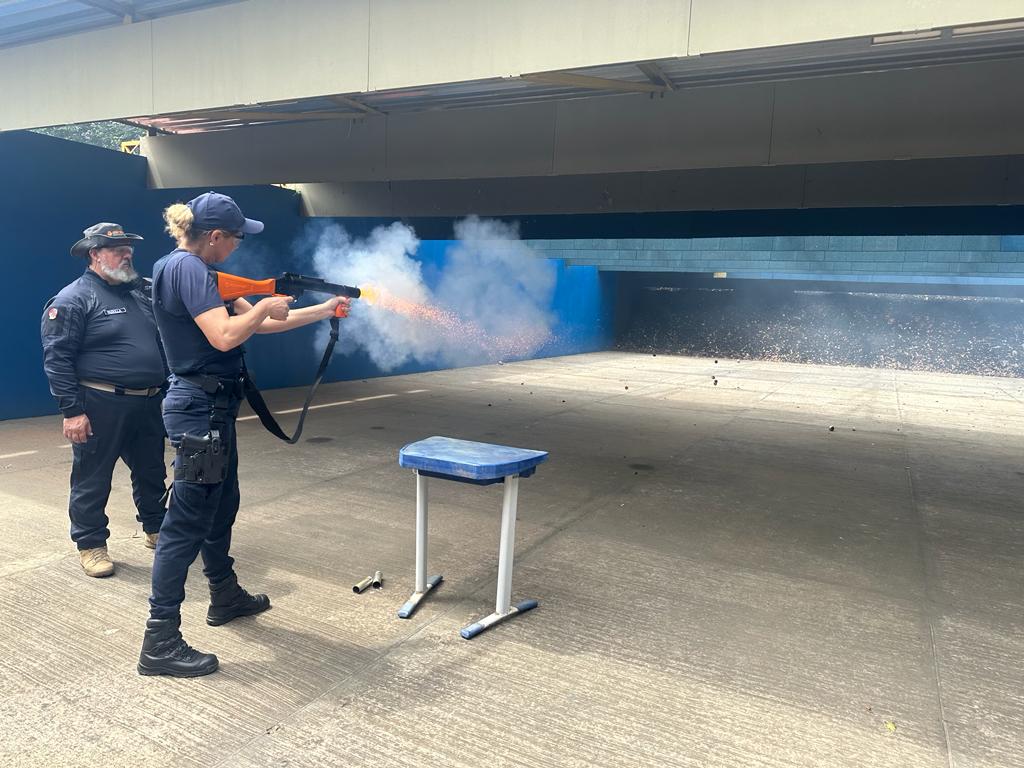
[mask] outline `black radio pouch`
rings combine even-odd
[[[175,481],[203,484],[216,484],[225,480],[227,469],[227,456],[218,430],[212,430],[204,436],[195,436],[187,433],[183,435],[177,450],[174,477]]]

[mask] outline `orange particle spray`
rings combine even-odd
[[[375,308],[395,313],[433,326],[437,332],[465,347],[476,347],[502,357],[525,357],[540,348],[550,338],[550,332],[532,330],[510,336],[499,336],[490,334],[474,322],[464,320],[451,311],[411,301],[395,296],[376,286],[361,287],[361,297]]]

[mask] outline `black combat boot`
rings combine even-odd
[[[211,602],[207,616],[207,624],[213,626],[219,626],[239,617],[257,614],[267,610],[271,607],[269,597],[264,594],[251,595],[243,588],[238,585],[237,576],[232,573],[228,578],[216,584],[210,583]]]
[[[172,619],[148,619],[144,641],[137,668],[140,675],[167,675],[177,677],[195,677],[210,674],[218,669],[218,660],[215,655],[202,653],[189,646],[184,640],[180,632],[180,616]]]

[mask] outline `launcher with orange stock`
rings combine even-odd
[[[223,272],[216,272],[218,291],[224,300],[233,300],[247,296],[266,295],[287,295],[297,299],[305,292],[321,293],[350,298],[362,298],[372,303],[373,295],[369,289],[330,283],[318,278],[287,272],[276,278],[257,280],[242,277]],[[340,304],[335,315],[341,317],[346,316],[346,311]]]
[[[276,278],[257,280],[242,277],[215,270],[218,292],[225,302],[248,296],[279,295],[297,298],[306,292],[321,293],[348,298],[361,298],[372,303],[376,295],[369,289],[330,283],[322,279],[287,272]],[[291,444],[296,443],[301,435],[305,419],[316,391],[326,371],[339,335],[339,318],[347,317],[349,307],[345,304],[339,304],[330,320],[330,337],[320,364],[301,411],[294,434],[290,436],[283,431],[270,411],[247,370],[243,367],[243,385],[246,398],[265,428],[275,436]]]

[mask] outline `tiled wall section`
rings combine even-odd
[[[565,259],[568,264],[594,265],[603,270],[630,271],[728,272],[730,276],[771,278],[954,283],[1024,284],[1024,235],[893,236],[795,236],[671,239],[529,240],[530,245],[547,257]]]

